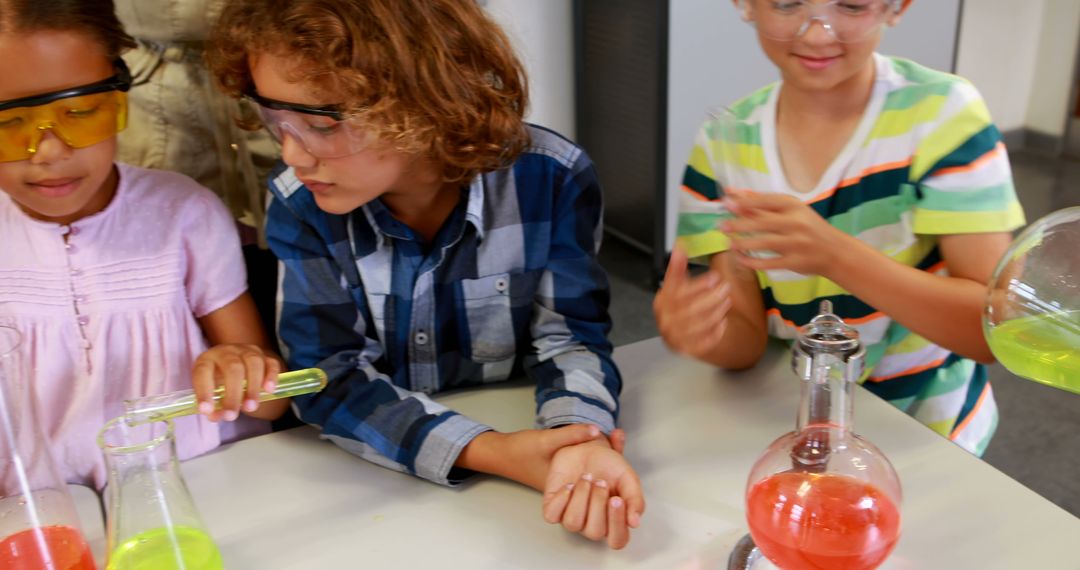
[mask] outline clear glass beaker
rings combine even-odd
[[[92,554],[82,533],[74,503],[50,453],[50,445],[39,422],[32,380],[21,354],[21,335],[16,329],[0,325],[0,568],[7,570],[94,570],[95,566]]]
[[[1015,375],[1080,394],[1080,207],[1071,207],[1050,214],[1036,221],[1019,234],[998,264],[991,280],[983,317],[984,332],[989,346],[999,362]]]
[[[729,192],[750,190],[750,178],[746,171],[748,128],[730,108],[721,105],[708,108],[706,112],[707,119],[702,125],[698,143],[701,148],[709,165],[718,196],[722,198]],[[716,216],[715,223],[717,227],[725,221],[736,218],[734,214],[719,200],[704,200],[684,199],[680,204],[681,212],[692,214],[710,214]],[[775,258],[778,254],[769,250],[751,250],[743,252],[748,256],[763,259]],[[742,234],[742,237],[753,237],[753,234]]]
[[[814,570],[826,568],[869,570],[879,566],[891,552],[900,536],[901,486],[895,471],[885,455],[866,439],[854,433],[852,390],[863,369],[864,350],[858,339],[858,333],[831,312],[831,303],[824,301],[819,315],[801,329],[793,347],[792,366],[803,383],[795,430],[776,439],[756,461],[748,478],[746,497],[747,519],[753,546],[763,555],[783,570]],[[729,560],[729,568],[750,568],[760,556],[744,537]]]
[[[107,496],[107,570],[220,570],[223,563],[218,548],[207,532],[182,476],[176,454],[172,420],[130,425],[119,416],[105,424],[98,436],[98,443],[104,454],[108,471]]]

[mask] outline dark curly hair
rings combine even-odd
[[[296,60],[302,76],[295,78],[339,100],[374,136],[401,151],[426,155],[440,164],[444,180],[452,183],[510,164],[529,142],[523,119],[527,103],[527,78],[505,34],[473,0],[231,0],[225,7],[211,35],[206,61],[220,88],[236,98],[254,89],[248,58],[261,52]]]
[[[25,32],[37,30],[70,31],[86,33],[96,38],[101,44],[110,60],[119,57],[123,52],[136,46],[134,39],[125,32],[115,13],[113,0],[0,0],[0,32]]]

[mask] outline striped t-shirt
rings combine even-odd
[[[717,224],[728,215],[720,203],[722,187],[789,194],[801,199],[832,224],[903,264],[943,275],[947,273],[937,247],[939,235],[1012,231],[1025,221],[1015,194],[1007,154],[982,98],[968,81],[902,59],[874,55],[877,71],[870,102],[851,139],[810,192],[796,192],[786,181],[777,150],[775,119],[779,84],[769,85],[732,106],[734,122],[708,121],[699,132],[685,174],[680,200],[679,241],[692,258],[726,250],[729,242]],[[780,270],[758,272],[771,336],[789,339],[816,314],[821,300],[830,299],[836,313],[857,328],[867,349],[865,387],[975,454],[983,453],[997,424],[997,410],[984,368],[911,332],[825,278]]]

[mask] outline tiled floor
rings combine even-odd
[[[1001,416],[999,428],[985,456],[987,462],[1075,515],[1080,516],[1080,396],[1017,378],[996,364],[989,370]],[[657,332],[651,309],[653,294],[648,256],[608,236],[601,251],[601,262],[608,271],[612,286],[612,314],[614,325],[611,337],[616,346],[655,336]],[[1050,158],[1019,152],[1012,155],[1016,185],[1030,222],[1059,208],[1080,205],[1080,161]]]

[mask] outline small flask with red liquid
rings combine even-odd
[[[0,569],[9,570],[96,570],[93,556],[81,531],[74,503],[50,453],[49,445],[38,419],[32,379],[24,364],[20,351],[21,337],[16,329],[0,325]]]
[[[749,568],[762,555],[783,570],[872,570],[884,562],[900,537],[901,486],[891,463],[873,444],[853,432],[853,387],[863,370],[865,351],[859,341],[857,331],[832,313],[831,302],[824,301],[818,315],[801,329],[793,347],[792,366],[802,381],[802,393],[795,430],[776,439],[757,460],[749,475],[746,496],[747,519],[752,541],[745,537],[729,560],[729,568]]]

